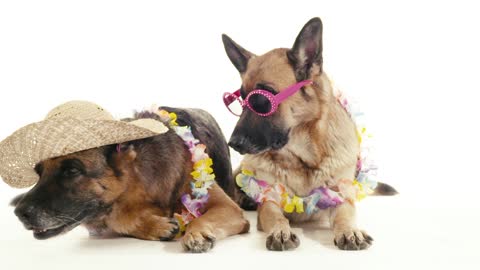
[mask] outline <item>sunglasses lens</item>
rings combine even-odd
[[[272,108],[272,105],[268,98],[264,95],[255,93],[250,96],[248,100],[249,103],[251,108],[256,112],[261,114],[265,114],[270,112]]]
[[[239,99],[235,98],[234,97],[232,101],[231,99],[229,103],[227,106],[230,111],[234,114],[238,116],[242,114],[243,109],[242,105],[240,103]],[[233,97],[232,95],[231,97]]]

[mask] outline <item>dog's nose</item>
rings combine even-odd
[[[243,137],[237,136],[232,136],[228,144],[228,145],[241,154],[244,154],[245,152],[245,140]]]
[[[31,223],[32,218],[35,210],[33,205],[29,205],[25,206],[17,207],[14,211],[15,215],[24,223]]]

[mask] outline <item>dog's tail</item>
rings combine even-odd
[[[233,196],[234,201],[243,209],[249,211],[255,211],[257,208],[257,204],[252,198],[248,197],[245,193],[241,191],[239,187],[235,185],[235,188]],[[380,182],[378,182],[376,187],[371,195],[374,196],[392,196],[400,193],[393,187],[387,184]],[[241,171],[239,169],[234,171],[234,177]]]
[[[380,182],[378,182],[376,187],[372,195],[377,196],[391,196],[399,194],[397,190],[391,186],[387,184]]]

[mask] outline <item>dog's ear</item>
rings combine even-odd
[[[244,73],[246,71],[248,62],[250,58],[251,58],[255,55],[250,52],[246,50],[233,41],[231,38],[224,34],[222,36],[222,40],[227,54],[232,63],[240,73]]]
[[[134,161],[136,159],[137,155],[133,145],[131,144],[120,144],[119,150],[120,148],[120,153],[116,153],[120,156],[120,154],[123,161],[123,162],[130,163]]]
[[[312,65],[317,64],[322,70],[322,35],[323,27],[321,19],[317,17],[307,22],[300,32],[296,39],[292,49],[287,52],[287,57],[294,68],[296,77],[298,81],[307,79]]]
[[[131,144],[127,142],[123,143],[114,145],[103,146],[103,152],[105,157],[108,165],[114,172],[116,176],[120,176],[124,174],[124,170],[131,167],[137,156],[137,153],[134,148],[136,148]]]

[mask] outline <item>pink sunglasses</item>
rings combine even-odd
[[[253,112],[259,115],[264,117],[269,116],[276,112],[278,108],[279,104],[302,88],[303,86],[308,85],[313,82],[309,80],[305,80],[292,85],[286,88],[282,91],[275,95],[265,90],[257,89],[252,91],[246,96],[245,101],[241,99],[240,89],[232,93],[224,93],[223,98],[224,103],[228,110],[233,114],[237,116],[240,116],[245,106]]]

